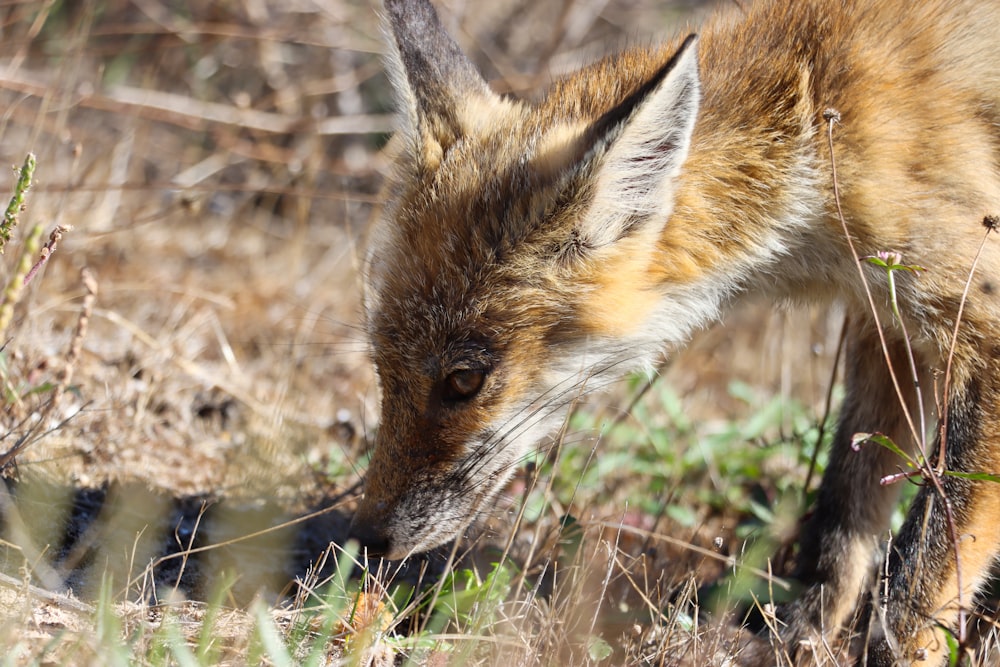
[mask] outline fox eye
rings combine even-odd
[[[468,400],[475,396],[483,386],[486,374],[483,369],[463,369],[451,372],[445,379],[445,399],[455,401]]]

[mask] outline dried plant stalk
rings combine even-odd
[[[91,316],[98,289],[97,281],[92,271],[88,267],[81,268],[80,276],[85,292],[75,331],[69,347],[63,368],[58,378],[58,383],[52,401],[52,407],[57,404],[72,381],[76,363],[79,358],[83,341],[86,336],[89,325],[89,320]]]
[[[81,271],[80,275],[85,291],[75,331],[69,345],[63,367],[59,373],[52,395],[41,411],[41,417],[36,424],[19,437],[13,446],[0,454],[0,471],[12,463],[21,453],[45,434],[44,429],[39,435],[39,428],[43,429],[49,418],[72,382],[74,373],[89,326],[89,322],[98,290],[98,285],[95,277],[88,267],[84,267]]]
[[[32,266],[32,259],[39,251],[43,229],[41,225],[35,225],[26,239],[14,272],[4,289],[0,309],[0,339],[4,336],[13,317],[14,308],[19,301],[25,284],[25,279],[29,273]]]
[[[48,260],[55,251],[64,233],[73,230],[72,225],[57,225],[50,234],[49,239],[41,249],[39,258],[24,277],[23,282],[23,286],[27,286],[39,270]]]

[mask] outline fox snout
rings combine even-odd
[[[397,560],[432,549],[453,538],[464,530],[474,513],[472,504],[467,497],[436,485],[418,484],[408,489],[413,492],[390,501],[363,496],[350,527],[349,538],[358,541],[363,553],[372,558],[382,558]]]
[[[349,531],[349,539],[355,540],[359,543],[362,555],[366,555],[371,558],[388,558],[393,559],[400,558],[406,555],[399,547],[399,541],[393,541],[385,520],[388,506],[385,502],[369,503],[362,502],[352,520]]]
[[[413,551],[413,539],[418,531],[418,526],[411,525],[401,516],[404,503],[399,494],[390,494],[389,489],[400,488],[394,474],[388,476],[380,474],[376,459],[369,471],[365,484],[365,491],[360,500],[350,527],[349,538],[358,541],[362,554],[372,558],[403,559]]]
[[[349,537],[358,541],[369,557],[400,559],[431,549],[459,534],[470,520],[476,493],[464,480],[468,478],[462,472],[468,467],[457,461],[423,465],[405,453],[383,456],[390,448],[377,449],[365,482],[365,490],[351,524]]]

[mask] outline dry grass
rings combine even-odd
[[[180,7],[155,0],[61,3],[38,0],[0,4],[0,161],[19,166],[30,151],[39,162],[22,220],[0,261],[5,283],[32,225],[72,227],[20,297],[5,335],[0,453],[12,453],[0,499],[4,520],[0,600],[8,664],[183,663],[188,649],[198,664],[304,661],[312,637],[322,637],[324,659],[338,660],[347,642],[348,664],[385,664],[402,654],[436,665],[502,661],[523,664],[716,664],[740,643],[739,630],[702,626],[698,588],[725,572],[741,549],[746,513],[703,502],[705,496],[745,493],[709,463],[692,480],[677,472],[658,489],[661,511],[649,509],[652,482],[628,470],[601,473],[599,483],[583,482],[596,439],[577,435],[539,467],[558,476],[518,478],[503,504],[457,555],[484,575],[503,552],[517,565],[485,613],[397,599],[361,618],[329,591],[334,566],[317,567],[329,542],[343,543],[351,499],[378,416],[377,396],[362,337],[358,271],[386,160],[381,150],[392,123],[375,9],[370,2],[239,0]],[[691,429],[684,443],[706,442],[794,394],[814,418],[821,413],[840,327],[839,313],[757,310],[736,313],[727,326],[704,333],[664,374]],[[457,36],[499,89],[529,96],[551,76],[614,47],[664,34],[699,7],[648,1],[534,3],[509,0],[489,7],[459,0],[446,3]],[[803,479],[804,466],[784,449],[766,457],[757,491],[775,506],[783,488]],[[446,581],[447,553],[387,573],[383,582]],[[671,421],[653,390],[622,423],[641,435]],[[624,387],[583,410],[594,422],[616,418],[634,388]],[[769,441],[801,426],[790,407],[746,438]],[[272,629],[285,641],[286,656],[268,643]],[[745,383],[747,400],[727,388],[733,379]],[[371,599],[383,598],[370,577]],[[13,174],[0,191],[13,192]]]

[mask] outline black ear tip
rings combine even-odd
[[[696,54],[698,49],[699,35],[696,33],[689,33],[676,51],[671,61],[675,63],[680,60],[682,56],[686,55],[689,51]]]
[[[448,116],[454,115],[454,102],[471,93],[485,94],[489,90],[486,82],[441,23],[439,16],[430,0],[385,0],[384,4],[393,36],[409,83],[413,92],[423,106],[423,111]]]

